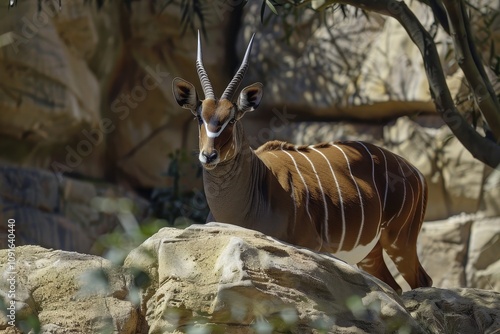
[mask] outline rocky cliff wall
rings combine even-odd
[[[186,232],[165,229],[142,246],[144,250],[159,240],[176,240],[178,235],[211,239],[210,244],[220,242],[217,254],[197,249],[199,242],[179,241],[184,258],[153,253],[149,268],[156,288],[141,291],[142,305],[126,299],[134,277],[99,257],[27,246],[18,248],[26,281],[19,297],[20,316],[35,316],[46,331],[61,333],[109,328],[125,333],[181,324],[190,329],[189,318],[232,329],[225,316],[245,313],[247,324],[234,332],[256,329],[249,324],[254,314],[283,328],[320,330],[324,326],[347,331],[382,332],[395,325],[385,321],[394,316],[409,323],[416,332],[454,332],[457,328],[498,330],[498,305],[499,259],[500,174],[476,161],[454,138],[433,111],[419,54],[393,20],[374,15],[341,20],[338,12],[329,12],[323,27],[318,16],[306,12],[302,26],[287,39],[279,21],[271,15],[269,26],[259,25],[259,5],[251,2],[243,8],[216,1],[207,4],[206,35],[203,40],[204,62],[217,94],[221,92],[231,77],[252,32],[257,33],[246,83],[261,81],[265,84],[264,104],[244,121],[253,146],[274,138],[302,144],[343,139],[369,141],[387,147],[415,164],[424,174],[429,185],[429,204],[419,243],[421,257],[437,288],[404,293],[402,301],[361,272],[311,254],[304,271],[291,261],[258,273],[253,262],[247,264],[252,284],[218,285],[210,272],[189,272],[188,281],[172,279],[176,261],[182,261],[181,270],[189,271],[188,266],[210,266],[215,258],[227,259],[238,249],[230,237],[213,237],[211,228],[193,227]],[[183,189],[200,188],[196,162],[197,130],[190,113],[179,108],[171,96],[171,80],[178,75],[199,86],[194,65],[196,50],[195,35],[182,19],[182,9],[173,4],[162,10],[160,2],[131,2],[131,11],[117,1],[105,1],[102,8],[75,0],[64,2],[60,11],[57,1],[44,1],[40,13],[34,1],[19,1],[16,8],[0,7],[0,220],[14,219],[19,223],[16,238],[18,245],[38,244],[44,247],[88,253],[103,252],[95,247],[98,237],[128,225],[121,222],[125,212],[101,209],[98,201],[135,203],[134,219],[140,222],[150,215],[151,204],[130,191],[172,186],[172,179],[164,175],[180,149],[180,179]],[[325,260],[340,277],[363,282],[361,305],[385,305],[388,309],[357,313],[360,299],[351,299],[352,304],[341,303],[332,310],[322,307],[338,295],[326,285],[314,286],[315,300],[300,299],[312,293],[297,272],[305,277]],[[451,90],[461,110],[472,119],[473,104],[467,98],[469,90],[453,58],[451,41],[438,29],[436,38]],[[71,295],[81,288],[77,279],[83,272],[79,265],[85,262],[90,269],[108,268],[110,289],[103,305],[101,295],[72,300]],[[251,237],[244,250],[274,264],[302,252],[263,243],[266,238],[258,237],[257,247]],[[478,19],[472,11],[473,25],[484,43],[478,45],[486,60],[491,46],[500,47],[497,19],[490,17],[492,25]],[[223,289],[226,298],[242,293],[247,304],[232,309],[216,301],[213,290]],[[183,305],[178,304],[179,286],[197,287],[208,280],[213,283]],[[417,2],[410,3],[428,29],[433,27],[431,13]],[[312,272],[316,280],[328,280],[330,285],[351,286],[349,280],[335,281],[319,269]],[[0,225],[0,248],[7,248],[8,230]],[[267,294],[258,289],[264,278],[278,283],[266,285]],[[10,328],[2,317],[0,329],[15,332],[23,330]],[[499,4],[477,1],[477,8],[484,9]],[[342,323],[325,321],[347,315],[349,320]],[[321,306],[313,313],[306,312],[312,302]],[[168,296],[157,293],[161,279]],[[296,278],[291,297],[288,276]],[[5,271],[5,250],[1,250],[0,263]],[[295,297],[292,308],[282,307]],[[209,275],[198,282],[198,274]],[[265,300],[263,306],[253,300]],[[202,253],[214,255],[204,259]]]

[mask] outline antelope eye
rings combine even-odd
[[[202,124],[203,120],[202,122],[202,118],[201,115],[196,115],[195,118],[199,123],[200,124]]]

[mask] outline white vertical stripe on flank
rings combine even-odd
[[[293,178],[291,178],[289,179],[289,183],[291,198],[293,203],[294,211],[294,219],[292,229],[292,233],[296,232],[295,231],[296,224],[297,218],[297,205],[295,195],[295,189],[293,183]],[[281,159],[273,152],[271,151],[266,151],[266,153],[268,153],[277,158],[277,159]]]
[[[335,144],[331,144],[333,146],[339,150],[343,155],[346,161],[347,166],[350,174],[350,176],[356,188],[360,202],[361,216],[361,223],[359,233],[358,231],[358,236],[354,245],[354,247],[358,246],[360,241],[361,236],[363,232],[365,216],[364,213],[364,206],[363,202],[362,195],[357,182],[352,173],[349,160],[346,154],[342,148]]]
[[[304,178],[303,177],[294,158],[293,157],[290,153],[283,149],[283,145],[286,143],[282,143],[281,148],[280,146],[281,151],[288,155],[291,158],[294,165],[296,169],[298,174],[302,181],[305,187],[306,193],[306,212],[309,218],[313,224],[315,224],[314,223],[310,214],[309,209],[309,190]]]
[[[319,190],[321,191],[321,195],[323,199],[323,205],[325,209],[325,220],[324,218],[325,232],[324,231],[326,243],[327,242],[331,242],[330,241],[328,237],[328,208],[326,205],[326,200],[325,193],[321,184],[321,180],[319,178],[318,172],[317,172],[315,167],[311,160],[302,152],[298,151],[296,147],[294,147],[295,151],[296,152],[303,156],[308,161],[312,168],[317,181],[318,181]]]
[[[414,166],[405,162],[405,163],[409,169],[413,170],[413,174],[418,178],[419,183],[421,187],[421,193],[418,195],[422,197],[421,216],[421,220],[423,221],[425,213],[424,208],[423,201],[424,203],[425,188],[426,184],[425,179],[421,172]]]
[[[413,192],[413,187],[410,183],[410,186],[412,190],[412,206],[411,211],[413,211],[413,205],[416,204],[417,198],[421,196],[420,191],[423,195],[423,184],[421,183],[420,174],[416,168],[408,163],[407,161],[403,160],[403,164],[404,163],[415,178],[419,186],[416,190],[416,196]],[[412,221],[410,225],[409,230],[411,233],[412,225],[415,221],[415,218],[416,212],[413,213]],[[421,209],[420,215],[423,219],[422,214],[423,205]],[[407,239],[409,239],[410,235],[408,232]]]
[[[376,184],[375,175],[375,164],[371,153],[367,147],[361,142],[356,142],[358,143],[364,147],[364,148],[370,156],[372,164],[372,178],[374,186],[375,189],[379,200],[380,214],[378,226],[377,231],[381,228],[382,216],[382,203],[379,191],[378,192],[378,188]]]
[[[389,225],[396,216],[396,214],[394,214],[387,222],[385,225],[385,227],[388,227]]]
[[[290,186],[291,196],[294,208],[294,221],[292,231],[293,234],[295,231],[296,222],[297,216],[297,208],[295,196],[295,192],[293,184],[293,180],[291,177],[289,181]]]
[[[399,159],[395,159],[398,164],[399,169],[402,175],[401,178],[402,178],[403,188],[404,193],[403,194],[403,199],[401,207],[397,215],[398,218],[401,214],[403,208],[406,201],[406,184],[405,180],[406,180],[404,173],[404,172],[399,161]]]
[[[305,158],[308,160],[312,167],[317,179],[319,188],[321,192],[324,205],[325,212],[324,221],[325,231],[324,229],[325,238],[326,242],[329,242],[328,218],[328,207],[326,199],[319,175],[318,175],[314,165],[310,159],[304,154],[304,153],[296,151],[299,153]],[[317,152],[323,156],[329,164],[328,160],[326,158],[323,153],[322,153],[313,147],[311,145],[309,148]]]
[[[387,198],[388,190],[388,186],[389,182],[388,177],[388,168],[386,156],[382,149],[378,147],[379,150],[382,154],[384,158],[385,168],[385,173],[386,181],[384,197],[383,205],[383,209],[385,212]]]
[[[415,196],[412,185],[410,184],[409,184],[412,195],[411,206],[409,213],[404,223],[401,227],[396,237],[393,242],[393,244],[395,244],[399,238],[400,235],[403,229],[408,221],[408,219],[412,216],[414,203],[415,199]]]
[[[422,173],[420,173],[417,169],[417,173],[420,179],[420,180],[422,187],[422,195],[421,193],[422,198],[421,215],[421,221],[425,220],[424,219],[425,213],[425,198],[424,198],[426,191],[426,184],[425,179]]]

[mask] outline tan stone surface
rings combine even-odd
[[[133,304],[126,299],[130,286],[132,278],[121,269],[113,266],[109,261],[99,257],[69,252],[49,250],[35,246],[22,246],[15,249],[16,263],[16,287],[15,298],[17,310],[16,314],[17,326],[27,333],[31,327],[28,322],[31,317],[32,324],[39,323],[42,332],[59,333],[100,333],[110,329],[116,333],[135,333],[139,323],[139,315]],[[8,276],[7,261],[7,250],[0,250],[0,270],[2,278]],[[8,290],[7,281],[3,278],[0,282],[0,293],[4,301],[8,301],[6,293]],[[2,311],[0,318],[0,328],[5,329],[7,324],[5,316]]]
[[[470,153],[463,148],[456,138],[452,136],[449,129],[442,125],[442,121],[435,117],[435,127],[422,125],[407,118],[399,118],[396,123],[385,127],[384,136],[384,146],[396,153],[406,158],[418,168],[425,175],[429,188],[429,194],[428,205],[425,220],[440,220],[463,212],[473,213],[478,210],[482,198],[485,165],[474,159]]]
[[[116,159],[116,166],[121,180],[134,186],[149,187],[158,187],[172,185],[172,180],[164,175],[171,160],[167,155],[181,148],[190,152],[195,150],[197,145],[197,135],[191,131],[195,125],[192,114],[187,110],[181,109],[175,101],[172,94],[172,81],[174,77],[179,76],[200,87],[195,65],[196,57],[196,35],[190,28],[182,35],[180,29],[183,25],[181,5],[173,2],[163,12],[159,3],[153,11],[148,2],[132,2],[132,9],[130,19],[130,35],[127,42],[133,44],[124,60],[123,70],[133,74],[116,82],[115,92],[110,98],[111,117],[117,129],[110,135],[111,153]],[[229,45],[226,32],[231,28],[231,17],[227,15],[218,16],[212,7],[207,14],[206,30],[208,38],[203,35],[203,62],[216,93],[220,95],[232,76],[231,70],[226,64],[230,64],[225,48]],[[196,159],[192,158],[185,166],[182,186],[189,188],[200,184],[200,179],[195,179],[196,169],[189,165]],[[152,84],[151,73],[155,73],[154,78],[159,78],[157,86]],[[198,88],[199,97],[203,99],[203,91]]]
[[[85,59],[89,51],[95,48],[96,39],[86,6],[76,1],[68,2],[65,10],[57,14],[59,22],[70,20],[74,23],[73,28],[80,33],[79,41],[86,41],[81,45],[68,46],[64,41],[71,41],[73,36],[66,31],[67,38],[61,38],[58,32],[58,28],[51,18],[55,16],[58,10],[46,5],[43,12],[37,16],[37,1],[18,2],[18,7],[8,11],[7,6],[1,6],[0,11],[1,20],[0,33],[10,32],[10,38],[2,39],[6,44],[0,50],[0,76],[9,80],[2,80],[4,87],[0,93],[0,134],[31,142],[43,141],[48,143],[68,140],[84,127],[98,122],[100,116],[98,111],[100,102],[99,85],[94,75],[89,69]]]
[[[496,169],[486,168],[485,173],[485,181],[482,196],[482,200],[480,206],[480,211],[484,213],[485,216],[490,217],[500,216],[500,167]]]
[[[83,252],[90,252],[97,239],[104,234],[109,233],[120,224],[120,214],[117,210],[113,211],[104,211],[100,206],[104,200],[113,201],[124,198],[132,203],[131,211],[133,219],[141,222],[149,213],[149,202],[132,193],[118,187],[108,184],[85,181],[59,176],[45,170],[30,168],[21,168],[14,166],[0,166],[0,220],[6,223],[8,219],[16,219],[16,245],[38,244],[44,247]],[[7,248],[7,224],[0,224],[0,248]]]
[[[366,94],[366,99],[373,101],[431,101],[428,83],[421,54],[402,26],[395,19],[387,19],[376,41],[367,52],[367,58],[363,64],[361,75],[358,79],[359,90]],[[457,94],[462,82],[463,75],[450,52],[453,48],[452,40],[443,29],[439,28],[434,39],[436,43],[437,50],[441,58],[441,63],[447,78],[447,83],[453,97]],[[434,22],[434,16],[429,6],[420,2],[405,1],[408,6],[426,29],[431,30],[431,26]]]
[[[406,307],[415,319],[420,323],[427,333],[431,334],[454,333],[497,333],[500,329],[500,293],[496,292],[477,289],[449,289],[423,288],[404,293],[402,297]]]
[[[498,217],[486,218],[481,214],[462,214],[445,220],[424,222],[420,233],[418,243],[418,252],[423,266],[433,280],[433,286],[438,288],[451,289],[465,287],[489,290],[500,292],[500,256],[500,245],[499,241],[500,226]],[[391,264],[389,268],[405,291],[409,290],[409,286],[401,277],[388,257],[384,256],[385,261]]]
[[[500,292],[469,288],[457,289],[422,288],[406,292],[400,297],[383,283],[330,256],[287,245],[256,232],[229,225],[212,223],[207,225],[194,225],[184,230],[169,228],[162,229],[129,254],[125,266],[136,270],[133,277],[127,269],[114,266],[107,260],[96,256],[46,249],[36,246],[16,247],[16,311],[17,327],[8,326],[5,313],[0,311],[0,332],[5,333],[27,333],[31,327],[25,320],[31,318],[31,326],[39,322],[42,333],[101,333],[108,330],[117,333],[179,333],[192,332],[237,333],[268,333],[274,331],[293,333],[454,333],[496,333],[500,328]],[[1,249],[0,257],[0,297],[4,303],[8,301],[9,275],[7,250]],[[450,243],[461,242],[460,234],[451,230],[447,239]],[[476,262],[484,264],[496,259],[491,251]],[[437,225],[432,228],[443,236],[446,229]],[[492,231],[482,228],[483,240]],[[132,286],[132,279],[139,284],[140,290]],[[138,301],[136,307],[130,300]]]
[[[433,286],[438,287],[456,288],[468,286],[465,277],[465,270],[464,265],[467,261],[467,255],[470,233],[474,218],[466,216],[458,216],[445,221],[430,222],[424,223],[419,238],[419,256],[422,260],[422,264],[433,280]]]
[[[270,106],[283,105],[300,110],[303,114],[327,117],[374,119],[401,115],[405,112],[433,112],[435,108],[431,100],[421,54],[406,32],[396,20],[372,13],[354,15],[352,7],[346,19],[341,10],[327,9],[323,17],[306,12],[302,14],[299,27],[287,36],[282,20],[268,11],[268,25],[260,26],[260,4],[256,3],[245,7],[242,30],[239,34],[239,41],[247,41],[253,32],[257,31],[255,52],[256,56],[252,61],[247,81],[263,81],[267,93],[263,103]],[[453,48],[451,38],[439,28],[435,38],[451,93],[454,97],[462,88],[463,75],[450,52]],[[426,28],[430,30],[435,18],[429,7],[422,3],[407,1],[408,5]],[[293,25],[295,21],[293,14],[285,15],[287,22]],[[244,54],[245,42],[239,42],[238,49],[240,54]]]
[[[416,166],[425,176],[429,189],[428,205],[425,220],[440,220],[463,213],[475,213],[480,211],[489,216],[496,216],[500,214],[500,201],[497,196],[500,183],[499,179],[492,174],[491,169],[474,158],[451,133],[448,127],[444,126],[438,117],[424,117],[414,121],[404,117],[399,119],[393,124],[384,127],[384,146],[406,158]]]
[[[352,91],[347,91],[354,78],[360,75],[360,70],[366,58],[366,50],[377,39],[386,19],[378,15],[369,15],[369,20],[362,16],[343,20],[341,11],[329,10],[325,18],[325,24],[320,27],[321,17],[306,11],[301,18],[300,28],[291,33],[287,42],[281,19],[268,11],[269,23],[262,27],[260,21],[260,3],[249,3],[244,9],[243,21],[237,44],[239,55],[243,54],[248,40],[253,32],[257,32],[246,82],[260,81],[264,83],[266,93],[263,101],[263,105],[286,105],[300,110],[303,114],[329,116],[338,115],[338,110],[352,103],[351,98],[364,100],[364,96],[354,95]],[[294,21],[293,14],[286,18],[292,25]]]
[[[494,290],[500,292],[500,217],[485,219],[475,221],[471,229],[468,256],[466,270],[467,286],[475,287],[483,289]]]
[[[251,333],[259,327],[295,333],[319,333],[323,331],[341,333],[382,333],[394,331],[400,328],[420,333],[419,327],[401,306],[399,297],[383,283],[356,269],[332,257],[293,247],[276,241],[257,232],[226,224],[211,223],[207,225],[193,225],[183,231],[165,227],[128,255],[124,266],[141,269],[151,277],[151,284],[142,291],[141,311],[147,319],[151,333],[186,331],[196,322],[199,327],[229,333]]]

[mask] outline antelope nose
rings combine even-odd
[[[203,158],[204,156],[205,163],[209,163],[208,164],[216,160],[218,156],[217,150],[216,152],[215,150],[210,153],[205,152],[202,152]]]

